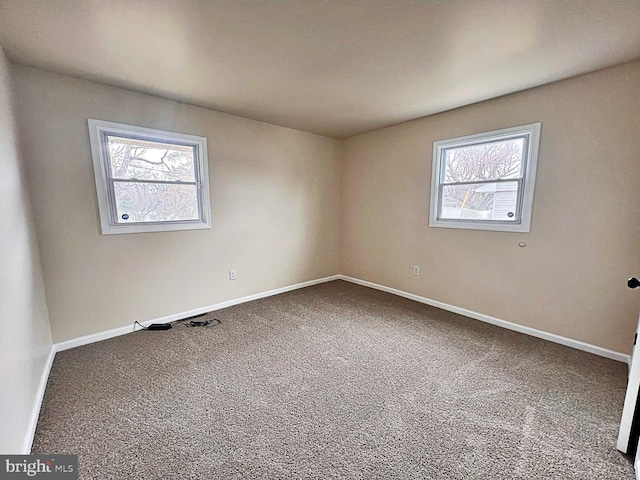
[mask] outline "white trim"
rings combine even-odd
[[[459,307],[371,282],[340,274],[283,287],[195,309],[141,322],[145,326],[154,323],[167,323],[263,298],[314,285],[339,279],[396,295],[481,321],[580,350],[629,364],[630,357],[626,354],[540,330],[525,326]],[[56,352],[62,351],[130,333],[135,330],[133,326],[129,325],[61,342],[54,344],[54,348]]]
[[[147,326],[153,323],[167,323],[218,310],[243,303],[279,294],[306,287],[339,279],[339,275],[331,276],[304,282],[283,287],[247,296],[222,302],[215,304],[191,310],[140,322],[142,325]],[[85,345],[133,332],[135,330],[132,324],[114,329],[93,334],[57,343],[54,346],[57,352]]]
[[[35,400],[30,417],[22,447],[22,454],[26,455],[30,454],[33,441],[46,388],[56,351],[55,345],[52,345],[43,370],[41,375],[39,384],[36,393]]]
[[[438,308],[442,309],[504,328],[522,333],[566,346],[629,364],[629,355],[551,333],[517,324],[494,317],[427,298],[363,280],[343,275],[339,275],[340,279],[371,288],[379,290],[406,298]]]
[[[192,135],[88,118],[88,124],[101,228],[102,235],[169,231],[211,229],[210,197],[209,188],[208,161],[208,150],[206,137]],[[183,142],[198,149],[194,159],[197,191],[201,217],[197,220],[181,221],[170,221],[142,223],[122,224],[115,222],[116,210],[115,199],[110,187],[110,179],[108,153],[103,141],[103,133],[127,135],[139,135],[153,140]]]
[[[541,122],[534,123],[436,141],[433,143],[432,170],[430,200],[429,227],[529,233],[530,231],[537,164],[540,136]],[[445,148],[453,148],[510,138],[517,136],[524,136],[528,137],[526,155],[523,159],[524,167],[520,177],[512,180],[518,181],[523,185],[518,202],[519,220],[513,222],[486,220],[439,219],[441,197],[440,196],[443,173],[443,152]]]
[[[628,453],[629,442],[631,441],[632,426],[637,404],[638,394],[640,387],[640,359],[638,355],[638,351],[639,345],[635,342],[630,359],[630,363],[627,386],[620,423],[617,442],[617,449],[624,453]],[[640,320],[636,328],[636,337],[640,332]]]
[[[636,455],[634,463],[635,474],[636,480],[640,480],[640,455]]]

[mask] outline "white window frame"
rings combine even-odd
[[[540,135],[541,122],[529,124],[437,141],[433,145],[433,151],[430,212],[429,226],[434,227],[513,232],[530,233]],[[520,184],[517,207],[518,217],[515,221],[492,220],[450,219],[440,218],[445,168],[444,153],[449,149],[521,137],[526,137],[526,144],[521,172],[521,176],[518,180]]]
[[[185,230],[211,229],[208,171],[207,139],[203,137],[94,119],[88,119],[89,130],[93,163],[97,193],[102,235]],[[112,135],[173,144],[193,146],[194,150],[195,183],[197,187],[199,219],[191,220],[148,222],[141,222],[125,224],[117,223],[117,211],[113,192],[111,172],[106,143],[104,139],[106,135]]]

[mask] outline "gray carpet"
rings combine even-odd
[[[53,364],[32,453],[78,453],[81,478],[184,479],[392,478],[407,479],[634,479],[631,462],[614,448],[624,395],[627,367],[623,364],[520,334],[340,280],[213,312],[224,323],[215,327],[196,328],[178,327],[168,331],[144,331],[59,353]]]

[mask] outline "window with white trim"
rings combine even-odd
[[[536,169],[541,122],[433,142],[433,153],[430,218],[429,226],[436,227],[522,232],[530,231]]]
[[[112,234],[201,229],[210,228],[210,217],[206,137],[196,136],[92,119],[88,120],[102,234]]]
[[[100,215],[100,222],[103,234],[154,232],[172,230],[189,230],[211,228],[209,201],[209,179],[207,171],[207,138],[99,120],[89,119],[89,132]]]

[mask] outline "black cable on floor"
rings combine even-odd
[[[188,322],[185,321],[189,319],[187,319],[181,324],[187,327],[206,327],[215,326],[221,324],[220,320],[216,318],[215,318],[211,320],[198,321],[196,320],[191,320]],[[217,323],[212,323],[215,322]]]
[[[183,319],[170,322],[172,324],[177,323],[183,325],[187,327],[207,327],[220,325],[222,323],[220,319],[215,318],[211,320],[198,321],[196,320],[191,320],[187,319]],[[149,330],[149,329],[136,320],[134,323],[134,332],[135,330],[135,326],[138,325],[143,330]]]

